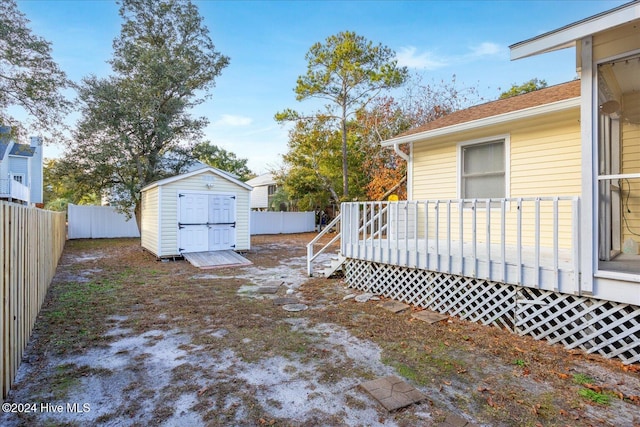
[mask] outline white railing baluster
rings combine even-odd
[[[535,203],[534,236],[534,242],[535,246],[534,251],[534,265],[535,269],[534,276],[534,284],[536,288],[540,288],[540,198],[536,198],[534,202]]]
[[[487,273],[485,277],[486,279],[491,280],[492,276],[491,268],[492,270],[491,247],[491,199],[488,199],[485,204],[486,238],[486,255]]]
[[[408,227],[409,223],[409,202],[404,202],[405,229],[404,232],[404,261],[405,259],[404,265],[409,267],[409,231]]]
[[[425,255],[425,268],[430,269],[429,243],[429,225],[428,221],[429,215],[429,201],[424,201],[424,209],[425,213],[424,220],[424,233]]]
[[[472,275],[476,277],[478,272],[477,251],[477,199],[473,199],[472,204],[472,213],[471,211],[472,217],[472,259],[473,263],[472,268]]]
[[[582,292],[580,280],[580,231],[580,213],[579,211],[580,207],[578,198],[574,198],[572,201],[572,254],[573,260],[574,282],[574,290],[577,295],[582,295]]]
[[[501,270],[501,281],[506,281],[507,275],[506,249],[506,200],[502,198],[501,203],[501,246],[500,250]]]
[[[441,267],[440,258],[439,240],[440,236],[440,202],[436,200],[435,205],[435,237],[434,246],[435,250],[436,270],[440,270]],[[451,223],[448,220],[447,224]]]
[[[459,269],[458,273],[463,276],[464,272],[464,222],[463,218],[464,212],[464,201],[460,199],[459,204],[459,248],[460,252],[459,254],[460,258],[459,263]]]
[[[559,290],[559,248],[559,236],[558,238],[559,230],[559,198],[554,196],[553,201],[553,262],[554,284],[554,290],[557,291]]]
[[[418,247],[419,249],[418,242],[418,203],[415,201],[412,202],[414,214],[413,227],[414,257],[414,261],[413,268],[418,267]]]
[[[517,284],[522,284],[523,271],[522,260],[522,208],[523,210],[522,198],[517,198],[517,237],[516,241],[517,263]]]

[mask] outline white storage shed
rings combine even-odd
[[[159,257],[175,257],[186,253],[228,250],[242,251],[250,249],[250,196],[252,187],[224,171],[211,167],[207,167],[152,183],[142,189],[141,234],[141,246]]]

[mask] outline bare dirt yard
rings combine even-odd
[[[432,325],[411,318],[411,310],[396,315],[379,307],[380,301],[357,302],[343,297],[350,293],[343,280],[305,277],[305,245],[313,235],[254,236],[251,251],[245,255],[254,265],[200,271],[184,261],[161,262],[140,248],[138,239],[68,241],[13,388],[6,401],[21,410],[0,415],[0,426],[106,425],[111,426],[343,426],[434,426],[457,425],[521,426],[640,426],[640,368],[518,336],[500,329],[450,318]],[[426,401],[389,413],[358,386],[362,382],[394,374],[427,395]],[[297,312],[285,311],[278,298],[295,298],[309,309]],[[267,288],[280,285],[274,294]]]

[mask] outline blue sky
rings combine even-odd
[[[306,71],[305,55],[311,45],[341,31],[353,31],[376,43],[381,43],[396,51],[400,64],[408,66],[411,72],[423,75],[424,82],[450,81],[455,73],[459,87],[477,86],[483,99],[497,99],[501,90],[535,77],[546,80],[550,85],[568,81],[576,77],[573,48],[532,58],[510,61],[507,46],[625,3],[613,0],[499,1],[217,1],[193,1],[199,8],[218,51],[230,57],[230,64],[217,80],[212,99],[197,109],[196,114],[206,116],[210,122],[205,134],[210,141],[249,160],[248,165],[257,174],[279,166],[281,155],[287,151],[287,131],[273,120],[274,114],[286,108],[309,112],[315,109],[313,102],[296,102],[293,90],[297,77]],[[115,0],[17,0],[19,9],[30,19],[32,30],[52,43],[53,57],[73,81],[88,75],[107,76],[111,70],[106,62],[112,56],[112,41],[119,34],[121,22]],[[53,157],[60,154],[60,148],[49,144],[46,156]]]

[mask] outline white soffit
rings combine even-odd
[[[640,19],[640,0],[635,0],[618,7],[601,13],[585,19],[510,46],[511,56],[511,60],[519,59],[535,55],[565,48],[575,46],[576,41],[588,36]]]

